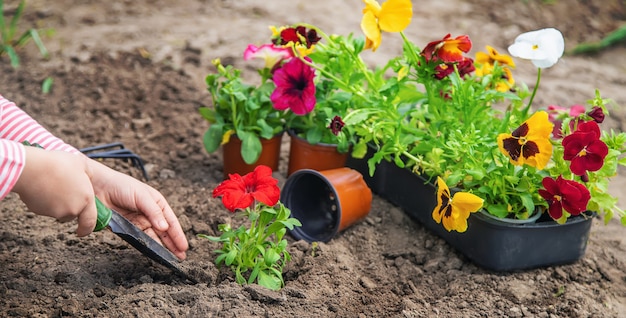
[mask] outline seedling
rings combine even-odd
[[[25,31],[18,36],[17,24],[22,15],[25,5],[25,0],[22,0],[18,6],[13,17],[9,21],[5,21],[4,0],[0,0],[0,34],[1,38],[0,47],[0,57],[5,54],[8,55],[11,62],[12,67],[17,68],[20,62],[16,50],[22,47],[32,40],[38,48],[41,54],[44,58],[48,58],[49,54],[42,41],[37,30],[32,28]]]

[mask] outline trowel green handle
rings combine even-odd
[[[105,228],[109,223],[112,216],[112,210],[106,206],[96,197],[95,198],[96,205],[97,211],[97,222],[94,231],[95,232],[99,231]]]

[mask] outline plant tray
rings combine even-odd
[[[562,226],[544,215],[534,223],[514,224],[497,220],[479,213],[472,213],[468,221],[468,229],[465,233],[449,232],[441,224],[437,224],[432,218],[432,212],[436,205],[436,187],[429,181],[407,169],[401,168],[391,162],[383,161],[377,166],[374,176],[368,176],[367,157],[363,159],[349,158],[347,165],[363,174],[364,178],[374,193],[403,209],[411,217],[442,238],[449,244],[477,265],[490,270],[499,271],[514,271],[577,262],[584,254],[586,249],[593,217],[597,215],[591,212],[570,219]]]

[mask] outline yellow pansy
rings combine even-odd
[[[553,129],[553,125],[549,120],[547,111],[538,111],[529,118],[510,134],[505,133],[498,135],[497,140],[500,151],[504,154],[509,157],[511,163],[515,165],[521,165],[526,164],[541,169],[545,167],[549,161],[552,155],[552,145],[550,138]]]
[[[473,194],[466,192],[458,192],[451,196],[450,191],[444,180],[440,176],[437,179],[437,205],[432,213],[432,217],[438,224],[443,223],[444,228],[449,232],[453,230],[460,232],[464,232],[468,229],[467,220],[470,214],[479,210],[483,205],[483,199]]]
[[[363,17],[361,23],[361,28],[366,37],[365,49],[371,49],[374,51],[378,48],[382,40],[382,31],[389,32],[401,32],[409,25],[412,17],[412,4],[410,0],[389,0],[381,5],[375,0],[363,0],[366,6],[363,10]]]

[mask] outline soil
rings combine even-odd
[[[20,50],[21,66],[13,70],[5,56],[0,59],[0,93],[17,103],[52,132],[79,148],[120,141],[145,161],[150,184],[162,192],[178,215],[191,245],[185,265],[202,278],[195,284],[150,260],[109,231],[97,232],[85,238],[75,237],[75,223],[62,224],[27,211],[22,202],[12,194],[2,201],[0,216],[0,317],[469,317],[626,317],[626,230],[614,219],[607,225],[595,219],[584,258],[571,264],[508,273],[494,272],[476,266],[397,207],[375,195],[369,216],[313,251],[308,243],[288,238],[293,260],[285,270],[286,287],[276,293],[255,285],[238,286],[229,272],[215,267],[214,244],[195,236],[200,233],[215,235],[218,224],[228,221],[231,215],[210,192],[222,179],[221,153],[206,154],[200,138],[208,126],[196,109],[211,102],[204,86],[204,76],[212,70],[210,60],[218,58],[255,73],[240,56],[248,43],[260,44],[270,35],[267,26],[308,21],[330,33],[358,33],[363,1],[239,0],[126,0],[122,1],[30,0],[19,28],[52,28],[56,34],[42,37],[52,56],[43,60],[32,43]],[[414,19],[406,35],[418,44],[441,38],[446,34],[469,34],[477,51],[490,44],[502,52],[522,32],[552,26],[564,32],[567,50],[581,42],[598,40],[626,22],[626,2],[614,0],[571,0],[539,1],[414,1]],[[558,64],[544,72],[536,105],[558,104],[564,106],[586,102],[598,87],[603,95],[616,101],[607,124],[623,131],[626,115],[626,46],[616,46],[590,56],[565,56]],[[398,53],[400,40],[398,34],[385,34],[379,51],[363,55],[372,63]],[[534,85],[536,71],[528,61],[517,61],[516,80]],[[107,159],[102,162],[141,179],[142,173],[128,161]],[[626,182],[623,175],[614,179],[611,192],[623,197]],[[50,76],[54,81],[51,93],[43,94],[40,84]],[[278,177],[286,174],[286,139]],[[14,12],[18,1],[7,1],[7,13]]]

